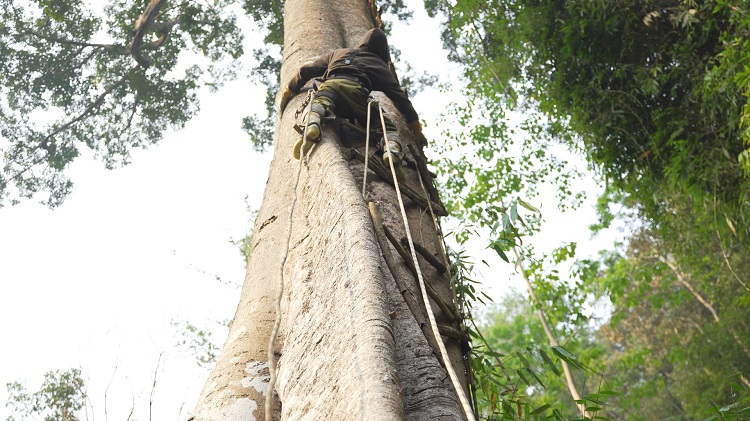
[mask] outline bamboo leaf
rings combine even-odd
[[[524,369],[543,387],[546,388],[545,384],[542,381],[537,375],[534,371],[529,368]]]
[[[540,350],[540,355],[541,353],[542,358],[552,371],[558,376],[562,375],[561,374],[559,370],[556,366],[556,365],[546,352],[544,350]]]
[[[533,212],[541,214],[541,211],[524,200],[518,199],[518,204],[519,204],[525,208]]]
[[[530,415],[537,415],[542,413],[552,406],[549,404],[545,404],[535,409],[528,414]]]

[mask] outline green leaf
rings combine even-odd
[[[524,367],[529,368],[530,366],[529,362],[528,361],[519,350],[518,352],[517,350],[516,354],[524,366]]]
[[[563,420],[562,413],[557,409],[553,409],[553,415],[556,421],[557,420]]]
[[[505,357],[505,355],[501,353],[493,351],[488,350],[484,352],[485,355],[501,359]]]
[[[533,370],[529,368],[525,368],[525,369],[542,387],[546,388],[545,384],[542,381]]]
[[[525,383],[529,386],[533,386],[523,374],[522,370],[516,370],[516,372],[518,375],[523,381]]]
[[[540,349],[539,351],[542,358],[551,370],[558,376],[562,375],[556,366],[556,365],[549,356],[544,350]]]
[[[541,211],[527,202],[521,199],[518,199],[518,204],[519,204],[525,208],[533,212],[541,214]]]
[[[545,404],[535,409],[528,414],[530,415],[537,415],[542,413],[552,406],[549,404]]]
[[[510,263],[509,259],[505,253],[497,242],[495,242],[491,244],[492,249],[507,263]]]
[[[583,370],[585,369],[583,365],[571,354],[561,346],[555,346],[550,348],[556,356],[557,356],[561,359],[566,362],[570,365],[578,369]]]

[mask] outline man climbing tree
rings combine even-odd
[[[460,329],[461,316],[454,308],[446,265],[434,264],[443,253],[437,225],[428,208],[441,215],[437,197],[423,192],[403,201],[409,227],[424,252],[416,264],[431,292],[427,303],[421,297],[414,273],[402,260],[389,267],[383,256],[395,255],[407,233],[392,180],[385,175],[368,178],[367,195],[373,201],[368,206],[358,185],[365,173],[363,161],[380,165],[362,145],[324,125],[317,148],[307,161],[293,159],[289,152],[299,138],[292,110],[299,108],[304,99],[287,94],[288,103],[275,126],[274,155],[263,201],[257,217],[246,280],[228,338],[193,413],[194,420],[314,419],[319,420],[364,419],[458,420],[468,417],[458,398],[468,390],[464,357],[469,342]],[[332,50],[356,46],[367,32],[381,24],[373,3],[363,0],[321,1],[289,0],[284,3],[284,55],[279,86],[288,86],[303,64]],[[404,170],[417,185],[420,179],[431,186],[428,172],[417,172],[424,162],[418,140],[402,129],[404,153]],[[383,95],[374,93],[397,128],[406,122]],[[375,230],[386,230],[396,242],[381,244]],[[434,330],[428,322],[427,304],[436,305]],[[382,218],[373,224],[369,207],[378,207]],[[410,123],[417,120],[410,106],[403,111]],[[447,368],[455,367],[458,388],[448,375]],[[443,334],[438,344],[432,333]],[[272,404],[265,411],[267,396]],[[446,358],[441,357],[443,340]],[[345,109],[336,104],[338,114]]]
[[[380,28],[374,28],[366,33],[357,49],[338,49],[303,66],[290,82],[282,95],[280,106],[281,113],[292,95],[298,93],[308,80],[322,76],[323,80],[303,118],[306,129],[304,135],[295,145],[293,154],[298,160],[303,145],[302,155],[306,154],[313,144],[320,140],[322,122],[335,112],[341,117],[356,120],[366,127],[379,129],[380,123],[378,119],[367,120],[368,97],[371,90],[384,92],[404,115],[411,130],[415,135],[421,135],[422,131],[418,116],[410,101],[389,68],[391,61],[386,35]],[[380,146],[386,166],[391,159],[397,169],[397,174],[404,174],[401,168],[402,142],[396,127],[389,118],[384,116],[384,123],[389,143],[388,147]],[[380,134],[382,142],[382,129]]]

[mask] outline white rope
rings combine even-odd
[[[432,201],[428,199],[427,204],[435,229],[441,240],[439,242],[441,254],[443,261],[448,272],[449,277],[453,276],[449,260],[447,255],[446,248],[443,238],[442,232],[442,228],[439,221],[434,212],[432,205]],[[417,169],[417,173],[421,187],[425,197],[429,198],[429,194],[426,188],[421,172]],[[472,382],[472,378],[473,374],[471,373],[470,360],[467,359],[465,363],[465,368],[469,377],[469,382]],[[455,288],[451,282],[451,291],[454,301],[457,302]],[[463,313],[463,308],[458,308],[459,312]],[[474,400],[474,408],[476,408],[476,400]]]
[[[377,102],[368,103],[367,107],[366,130],[366,137],[365,154],[363,182],[362,193],[363,198],[367,197],[366,196],[366,192],[367,178],[369,158],[369,145],[370,135],[371,113],[371,105],[377,104]]]
[[[267,354],[270,377],[265,402],[265,421],[272,421],[272,415],[273,397],[276,380],[276,366],[274,350],[275,341],[278,335],[281,319],[281,305],[284,289],[284,267],[288,257],[291,239],[293,215],[298,197],[298,188],[302,167],[303,159],[308,157],[301,155],[299,160],[299,164],[294,186],[294,197],[290,208],[288,220],[288,231],[286,241],[285,251],[280,268],[280,283],[275,303],[275,317],[274,326],[269,341]],[[309,124],[309,113],[308,113],[302,135],[303,141],[302,140],[301,150],[303,154],[307,140],[305,135]]]
[[[425,282],[418,261],[405,209],[401,195],[399,185],[394,166],[393,157],[390,150],[382,107],[378,104],[379,113],[383,131],[385,150],[391,158],[389,162],[398,201],[405,228],[407,238],[416,271],[423,300],[425,304],[432,331],[441,353],[442,359],[450,377],[466,416],[469,421],[476,421],[472,409],[450,361],[444,344],[438,332],[437,324],[434,316],[426,289]]]

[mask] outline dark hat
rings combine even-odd
[[[386,35],[380,28],[373,28],[366,33],[363,37],[359,48],[364,49],[379,56],[384,62],[388,63],[390,59],[389,49]]]

